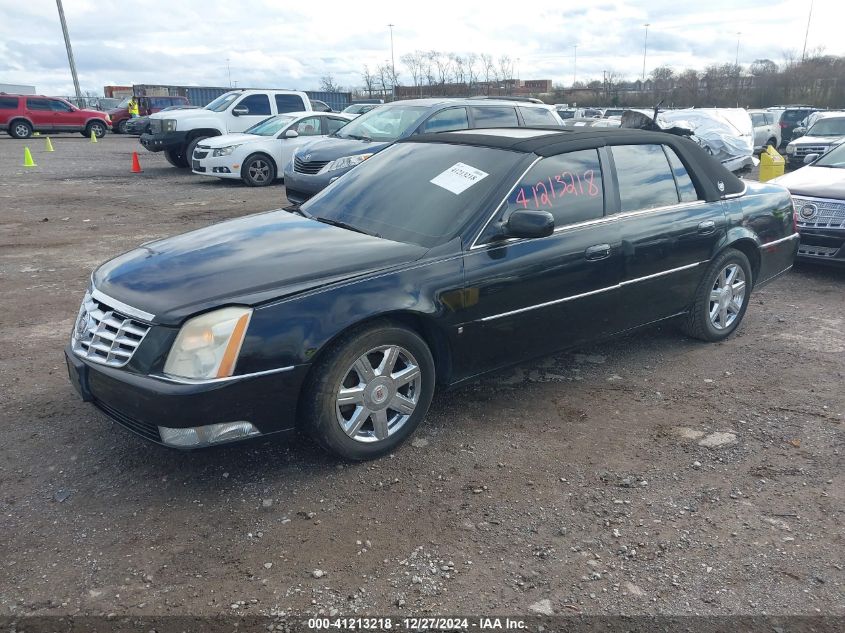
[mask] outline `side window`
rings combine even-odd
[[[553,214],[557,227],[600,218],[604,215],[604,197],[602,173],[597,150],[589,149],[548,157],[536,164],[525,176],[507,199],[507,214],[516,209],[544,210]]]
[[[315,136],[321,134],[321,125],[319,117],[311,117],[309,118],[303,119],[297,123],[295,129],[300,136]]]
[[[300,96],[291,94],[275,94],[275,102],[277,107],[278,113],[299,112],[306,110],[303,100]]]
[[[752,125],[756,128],[765,124],[765,117],[760,114],[751,114]]]
[[[26,101],[26,105],[27,109],[32,110],[46,111],[51,110],[50,100],[45,99],[29,99],[29,97]]]
[[[468,129],[469,126],[466,108],[461,107],[449,108],[436,113],[427,119],[422,125],[421,132],[426,133],[443,132]]]
[[[485,107],[473,106],[472,110],[475,128],[510,127],[518,127],[518,120],[514,108],[502,106],[489,106]]]
[[[4,110],[13,109],[17,109],[19,101],[17,97],[0,97],[0,109]]]
[[[336,132],[341,128],[349,122],[344,119],[340,119],[331,117],[327,117],[326,121],[328,133],[332,134]]]
[[[521,107],[519,108],[526,126],[559,126],[560,124],[549,110],[539,107],[532,108],[530,107]]]
[[[249,109],[249,115],[265,115],[269,116],[271,114],[270,103],[268,96],[263,94],[254,94],[246,97],[239,102],[235,107],[245,107]]]
[[[72,108],[67,104],[61,101],[57,100],[50,100],[50,105],[52,110],[56,112],[71,112]]]
[[[664,149],[669,161],[676,184],[680,202],[692,202],[699,199],[698,193],[684,165],[673,149],[664,145]]]
[[[673,175],[665,154],[661,145],[631,145],[629,146],[613,146],[612,150],[618,181],[622,212],[641,210],[677,204],[679,200]]]

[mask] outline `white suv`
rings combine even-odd
[[[203,108],[162,112],[150,115],[150,132],[141,135],[140,142],[148,151],[155,152],[164,151],[168,162],[177,167],[186,168],[197,144],[204,139],[225,134],[241,132],[261,121],[276,114],[314,110],[308,96],[303,92],[284,90],[235,90],[223,94]]]
[[[751,118],[754,134],[754,147],[755,151],[764,151],[770,145],[777,149],[781,143],[781,130],[777,120],[777,114],[773,112],[765,110],[749,110],[748,113]]]

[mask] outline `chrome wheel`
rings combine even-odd
[[[24,123],[19,123],[14,126],[14,136],[18,138],[28,138],[31,132],[31,129],[29,125]]]
[[[746,280],[744,271],[738,264],[732,263],[723,268],[717,277],[710,292],[709,307],[709,316],[712,326],[719,331],[730,327],[741,313],[746,297]]]
[[[412,415],[418,403],[422,386],[420,366],[417,361],[409,351],[399,346],[391,345],[375,348],[360,356],[345,373],[342,381],[335,393],[337,422],[345,433],[354,440],[369,443],[386,439],[401,429]]]
[[[266,160],[260,159],[255,159],[248,165],[248,176],[255,184],[262,184],[267,182],[270,176],[271,169],[269,164]]]

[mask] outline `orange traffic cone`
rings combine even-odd
[[[139,162],[139,158],[137,152],[133,152],[132,155],[132,170],[131,168],[132,173],[143,173]]]
[[[28,168],[31,167],[38,167],[34,161],[29,148],[25,146],[24,151],[24,161],[23,166]]]

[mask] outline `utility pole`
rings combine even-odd
[[[391,23],[387,25],[390,30],[391,58],[392,86],[392,100],[395,101],[396,99],[396,94],[395,85],[396,81],[395,64],[394,53],[393,32],[393,28],[395,25]]]
[[[813,4],[813,0],[811,0],[809,13],[808,16],[807,27],[806,27],[804,44],[802,52],[802,62],[805,62],[807,44],[810,25],[812,16]]]
[[[645,30],[644,45],[643,65],[642,76],[642,81],[645,82],[646,66],[647,45],[648,35],[648,30],[651,23],[644,23]]]
[[[229,58],[226,59],[227,73],[229,86],[231,89],[232,85],[232,82],[230,68]]]
[[[739,49],[741,32],[736,32],[737,38],[736,50],[735,61],[735,66],[739,67],[738,66],[738,53]]]
[[[65,17],[61,0],[56,0],[59,15],[67,53],[70,68],[74,85],[75,92],[77,99],[81,100],[82,96],[79,83],[74,59],[70,40]]]
[[[573,53],[573,87],[574,89],[577,78],[577,49],[578,45],[573,45],[574,52]]]

